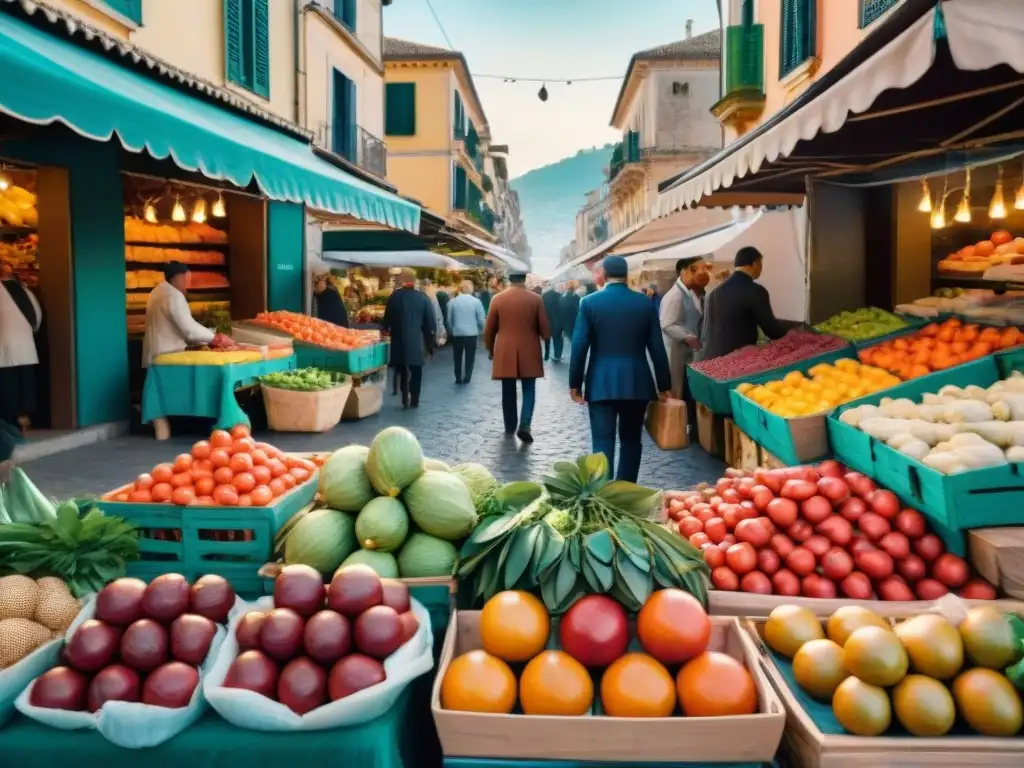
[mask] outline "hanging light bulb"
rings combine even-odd
[[[158,223],[157,213],[154,205],[150,202],[145,205],[144,212],[144,220],[150,223],[154,224]]]
[[[998,174],[993,195],[989,207],[989,217],[992,219],[1001,219],[1006,218],[1007,214],[1003,189],[1002,170],[1000,165],[997,171]]]
[[[971,172],[969,167],[965,173],[965,187],[954,216],[954,220],[961,223],[967,223],[971,221],[970,195],[971,177]]]
[[[12,184],[10,177],[0,169],[0,192],[6,191]]]
[[[1024,210],[1024,176],[1022,176],[1022,181],[1016,192],[1014,206],[1015,210]],[[1022,173],[1024,173],[1024,167],[1022,167]]]
[[[218,193],[218,198],[214,203],[211,210],[212,216],[216,218],[224,218],[226,215],[225,203],[222,195]]]
[[[924,213],[930,213],[932,210],[932,201],[930,191],[930,189],[926,180],[922,179],[921,181],[922,191],[922,197],[918,207],[918,211]]]
[[[176,198],[172,213],[172,220],[176,222],[182,222],[186,221],[186,214],[178,196]]]
[[[546,88],[546,84],[543,84],[541,88],[538,93],[538,97],[542,102],[546,102],[548,99],[548,92]]]
[[[935,208],[931,215],[930,222],[932,229],[941,229],[946,226],[946,222],[944,213],[944,209],[942,206]]]
[[[197,200],[194,207],[192,215],[192,222],[203,224],[207,219],[206,206],[206,201],[201,195]]]

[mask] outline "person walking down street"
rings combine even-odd
[[[391,334],[391,360],[401,392],[403,408],[418,408],[421,390],[425,350],[432,355],[435,346],[437,329],[432,304],[425,294],[415,288],[415,273],[407,269],[402,275],[403,283],[388,298],[382,323],[383,327]]]
[[[602,263],[606,284],[603,290],[582,299],[573,337],[569,373],[570,395],[575,402],[588,405],[594,453],[604,453],[618,480],[637,482],[642,454],[642,433],[647,406],[652,400],[668,398],[671,379],[659,321],[649,297],[630,289],[626,283],[628,272],[627,262],[621,256],[608,256]],[[617,468],[615,462],[616,432],[620,446]],[[651,363],[654,369],[654,380],[651,374]]]
[[[687,411],[690,425],[696,424],[696,404],[689,395],[687,380],[687,366],[700,346],[703,320],[701,300],[697,293],[703,269],[703,260],[700,256],[678,259],[674,268],[678,278],[661,301],[660,324],[669,361],[673,396],[687,401]]]
[[[469,384],[473,374],[478,338],[485,328],[485,313],[480,300],[473,296],[473,283],[467,280],[462,283],[459,295],[447,305],[447,319],[451,332],[454,362],[454,369],[456,384]],[[463,370],[463,358],[466,362]]]
[[[541,298],[525,287],[526,274],[514,274],[511,278],[511,286],[493,299],[484,330],[484,343],[493,360],[492,379],[502,381],[502,408],[506,435],[516,434],[524,443],[532,443],[531,423],[535,405],[536,379],[544,376],[541,346],[551,335],[550,324]],[[517,413],[517,382],[521,385],[523,397],[521,413]]]
[[[551,360],[552,346],[554,354],[554,362],[561,362],[563,351],[563,337],[562,318],[560,308],[562,293],[558,290],[558,286],[553,285],[542,294],[542,299],[549,321],[551,333],[551,338],[544,343],[544,361]]]
[[[561,297],[559,303],[559,311],[563,333],[571,347],[573,333],[579,308],[581,298],[584,292],[581,287],[574,288],[571,285]]]
[[[431,280],[424,278],[420,283],[420,288],[422,292],[429,300],[434,317],[435,327],[435,347],[443,347],[447,341],[447,336],[445,324],[445,317],[436,294],[436,290],[433,286]]]
[[[485,315],[489,312],[490,304],[495,294],[495,293],[490,287],[497,282],[492,280],[492,281],[483,284],[478,297],[485,311]]]
[[[343,300],[336,287],[330,280],[330,269],[325,265],[318,265],[313,271],[314,315],[318,318],[345,328],[349,328],[349,319],[347,309]],[[350,290],[356,291],[350,285]]]
[[[769,339],[778,339],[802,323],[777,319],[772,309],[768,290],[755,282],[761,275],[763,267],[763,255],[756,247],[747,246],[740,249],[734,258],[734,273],[705,297],[703,317],[703,336],[700,350],[694,359],[707,360],[723,356],[743,347],[757,344],[759,327]]]
[[[442,318],[444,318],[444,322],[446,334],[450,339],[452,335],[451,330],[447,321],[447,308],[453,297],[451,293],[458,294],[458,289],[451,290],[448,286],[443,285],[438,287],[435,296],[441,311]]]

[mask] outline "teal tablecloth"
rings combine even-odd
[[[295,768],[413,768],[417,765],[412,745],[407,742],[405,724],[409,700],[408,693],[401,697],[391,711],[370,723],[350,728],[289,733],[264,733],[235,728],[211,710],[193,726],[169,741],[151,749],[129,750],[113,745],[94,731],[61,731],[44,726],[19,714],[0,730],[0,765],[39,768],[68,768],[72,766],[101,766],[107,768],[240,768],[255,766],[291,766]]]
[[[250,425],[250,420],[238,405],[235,395],[237,389],[255,384],[259,376],[274,372],[296,368],[296,356],[291,356],[274,360],[216,366],[152,365],[147,369],[143,391],[142,420],[146,424],[158,418],[172,416],[187,416],[215,418],[217,428],[229,428],[239,424]]]

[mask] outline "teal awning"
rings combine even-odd
[[[309,145],[133,71],[66,40],[51,35],[5,13],[0,13],[0,111],[34,125],[60,122],[87,138],[105,142],[115,135],[127,151],[145,152],[158,159],[170,158],[178,167],[244,188],[254,181],[269,199],[306,204],[317,210],[349,215],[402,230],[419,232],[420,207],[348,174],[314,155]]]

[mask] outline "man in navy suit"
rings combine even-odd
[[[603,260],[602,267],[606,284],[602,291],[582,298],[572,340],[570,364],[570,395],[575,402],[589,405],[593,452],[606,454],[610,466],[615,466],[615,438],[618,431],[620,454],[615,479],[637,482],[642,450],[641,440],[646,409],[650,401],[667,398],[672,383],[658,315],[650,299],[643,294],[631,290],[626,283],[628,264],[621,256],[609,256]],[[653,380],[647,354],[654,367]]]

